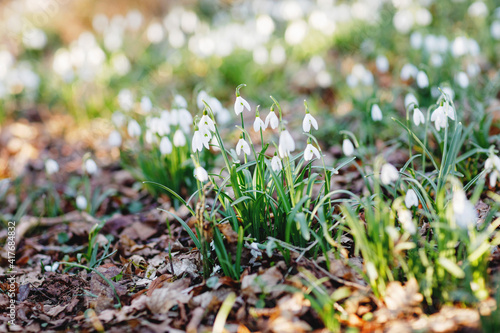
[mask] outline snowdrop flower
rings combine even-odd
[[[207,128],[200,129],[196,126],[195,131],[192,140],[192,151],[194,152],[199,151],[201,152],[204,145],[208,150],[209,148],[209,144],[211,137],[211,136]]]
[[[239,157],[240,153],[241,155],[242,149],[245,155],[250,155],[250,147],[248,143],[241,137],[238,142],[236,146],[236,152]]]
[[[256,115],[256,117],[254,121],[253,128],[255,132],[259,132],[260,130],[264,131],[267,127],[267,124],[263,121],[261,120],[259,112],[259,106],[257,106]]]
[[[51,265],[46,265],[44,266],[44,270],[48,272],[53,272],[57,271],[57,270],[59,266],[59,262],[55,262]]]
[[[133,119],[131,119],[128,124],[127,130],[130,137],[137,137],[141,135],[141,128],[137,121]]]
[[[422,71],[419,71],[417,74],[416,78],[417,86],[422,89],[427,88],[429,85],[429,81],[428,77],[426,73]]]
[[[411,106],[416,107],[418,106],[418,101],[416,97],[411,93],[408,93],[405,97],[404,102],[406,110],[407,109]]]
[[[455,81],[462,89],[466,89],[469,85],[469,79],[466,73],[464,72],[458,72],[455,77]]]
[[[58,172],[59,171],[59,167],[58,163],[55,160],[51,159],[47,159],[45,163],[45,169],[47,174],[50,175],[51,175]]]
[[[205,182],[208,181],[208,174],[206,170],[201,166],[197,166],[194,171],[194,177],[201,182]]]
[[[118,102],[120,106],[121,109],[125,111],[130,111],[133,107],[134,103],[134,99],[133,95],[131,91],[127,89],[124,89],[119,92],[118,97]]]
[[[342,148],[344,155],[349,156],[353,155],[354,151],[354,146],[352,142],[348,139],[346,137],[343,141]]]
[[[145,96],[143,96],[140,103],[140,106],[143,112],[148,113],[151,111],[152,107],[153,106],[151,101],[149,97]]]
[[[184,133],[179,129],[178,128],[174,134],[173,141],[174,146],[179,147],[185,146],[186,144],[186,139]]]
[[[402,226],[406,231],[412,235],[416,233],[416,227],[412,219],[412,215],[410,211],[406,209],[402,208],[398,210],[398,214],[399,222],[400,220]]]
[[[373,121],[381,121],[383,118],[382,112],[380,108],[377,104],[373,104],[372,108],[371,109],[371,116]]]
[[[455,120],[455,112],[453,108],[448,102],[449,101],[445,101],[442,106],[441,104],[432,114],[431,117],[431,121],[435,122],[435,126],[438,131],[442,128],[443,128],[447,127],[448,121],[447,122],[447,117],[448,117],[453,120]]]
[[[207,110],[204,110],[203,115],[200,120],[198,125],[200,129],[202,131],[206,129],[208,131],[215,132],[215,125],[213,121],[208,115],[208,114]]]
[[[425,118],[423,114],[420,110],[419,108],[414,108],[413,113],[413,120],[415,125],[418,126],[425,123]]]
[[[406,81],[417,76],[418,72],[418,68],[415,65],[407,63],[402,67],[400,75],[401,80]]]
[[[87,207],[87,200],[84,196],[80,195],[78,195],[76,199],[76,205],[79,210],[85,210]]]
[[[216,151],[220,151],[220,148],[219,143],[216,136],[213,136],[211,141],[210,144],[211,145],[213,150]]]
[[[278,148],[279,154],[280,157],[283,158],[290,155],[290,153],[294,151],[295,149],[295,143],[293,138],[290,133],[286,130],[283,130],[280,135]]]
[[[246,109],[251,112],[251,108],[249,104],[246,100],[241,97],[239,91],[241,87],[246,86],[243,84],[241,85],[239,85],[236,89],[236,98],[234,106],[234,110],[236,115],[239,115],[244,111],[242,110]]]
[[[492,155],[486,160],[485,165],[486,172],[490,173],[489,182],[490,187],[495,187],[497,180],[500,175],[500,159],[497,155]]]
[[[405,204],[407,208],[411,208],[413,206],[418,207],[419,203],[418,197],[413,189],[409,189],[406,194],[405,199]]]
[[[318,130],[318,124],[315,118],[310,114],[308,110],[306,112],[305,118],[304,116],[302,127],[304,132],[310,132],[311,128],[311,124],[314,129]]]
[[[174,103],[177,107],[182,108],[187,108],[187,103],[186,99],[182,96],[178,94],[174,96]],[[201,104],[203,105],[203,103]],[[203,108],[203,106],[201,107]]]
[[[387,185],[399,179],[399,173],[397,169],[391,164],[387,163],[382,166],[381,173],[381,182],[385,185]]]
[[[92,159],[91,160],[90,158],[86,160],[84,164],[84,171],[88,173],[90,175],[92,175],[96,173],[98,169],[96,162]]]
[[[376,59],[376,66],[377,70],[381,73],[386,73],[389,69],[389,63],[388,58],[383,55],[379,55]]]
[[[169,138],[165,136],[161,139],[159,147],[161,155],[166,155],[170,154],[173,150],[173,147],[171,142]]]
[[[473,204],[468,200],[464,191],[460,189],[454,192],[452,200],[452,207],[456,223],[459,227],[463,229],[467,229],[471,225],[475,225],[477,221],[477,211]]]
[[[121,145],[122,141],[122,139],[120,133],[117,131],[115,130],[111,132],[108,138],[108,144],[112,147],[118,147]]]
[[[321,156],[319,150],[310,143],[308,143],[304,151],[304,157],[305,161],[310,161],[313,157],[314,156],[319,159]]]
[[[279,124],[279,120],[277,116],[274,111],[274,108],[272,107],[270,112],[267,116],[265,120],[265,127],[267,128],[269,125],[272,129],[276,129],[277,128]]]
[[[282,164],[281,159],[277,156],[276,152],[271,161],[271,167],[274,172],[278,172],[282,170]]]

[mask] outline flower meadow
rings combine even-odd
[[[0,239],[16,238],[17,318],[0,317],[0,326],[4,331],[36,330],[105,331],[110,330],[214,332],[402,331],[437,332],[465,330],[491,332],[500,331],[500,195],[499,111],[500,107],[500,5],[494,1],[312,1],[216,1],[124,3],[120,9],[85,1],[22,1],[2,3],[0,62],[0,221],[6,230],[11,221],[18,223],[17,234],[0,233]],[[70,278],[79,292],[63,292]],[[16,270],[1,267],[4,276]]]

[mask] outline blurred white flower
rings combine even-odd
[[[305,161],[310,161],[313,157],[314,156],[319,159],[321,156],[319,150],[311,144],[309,142],[306,147],[304,151],[304,157]]]
[[[271,161],[271,167],[274,172],[280,172],[278,171],[282,170],[282,163],[280,158],[276,155],[274,155]]]
[[[468,200],[464,191],[460,189],[454,191],[452,202],[452,207],[456,223],[459,227],[463,229],[467,229],[468,227],[477,223],[478,216],[477,215],[477,211],[473,204]]]
[[[250,155],[251,152],[249,144],[242,138],[240,138],[236,146],[236,152],[239,157],[240,153],[241,155],[242,149],[245,155]]]
[[[50,272],[56,272],[59,266],[59,262],[55,262],[51,265],[45,265],[44,267],[45,271]]]
[[[424,115],[419,108],[415,107],[413,111],[413,121],[416,126],[418,126],[425,123],[425,119]]]
[[[494,21],[493,21],[490,28],[490,32],[493,39],[498,40],[500,40],[500,21],[498,20]]]
[[[254,121],[253,128],[255,132],[259,132],[260,130],[264,131],[267,127],[265,122],[258,116],[257,115]]]
[[[47,174],[50,175],[51,175],[58,172],[59,170],[59,166],[57,162],[55,160],[51,159],[47,159],[45,163],[45,169]]]
[[[209,145],[211,137],[210,133],[207,128],[201,128],[197,130],[194,133],[192,140],[192,148],[193,152],[199,151],[201,152],[204,145],[208,150],[210,147]]]
[[[194,177],[201,182],[205,182],[208,181],[208,174],[206,170],[203,167],[199,166],[195,168],[194,173]]]
[[[164,32],[163,28],[161,24],[157,22],[152,22],[148,27],[146,33],[147,38],[149,42],[153,44],[157,44],[161,42],[163,40],[164,36]]]
[[[405,204],[407,208],[411,208],[413,206],[418,207],[419,203],[418,197],[413,189],[409,189],[406,194],[405,199]]]
[[[79,194],[76,198],[76,205],[79,210],[85,210],[87,207],[87,200],[84,196],[80,195]]]
[[[116,127],[120,128],[126,124],[126,118],[124,114],[118,111],[116,111],[112,114],[111,119],[111,120]]]
[[[180,129],[177,129],[175,133],[174,132],[173,142],[174,146],[179,147],[185,146],[187,142],[184,134]]]
[[[127,128],[128,134],[131,137],[137,137],[141,135],[141,128],[137,121],[133,119],[131,119],[128,124]]]
[[[486,160],[485,165],[485,169],[487,173],[490,173],[489,179],[489,183],[490,187],[495,187],[498,179],[500,175],[500,159],[497,155],[492,155]]]
[[[447,127],[448,122],[447,118],[449,117],[450,119],[455,120],[455,112],[452,106],[446,101],[441,105],[433,112],[431,116],[431,120],[435,123],[436,130]]]
[[[131,69],[131,65],[129,60],[126,55],[122,53],[117,53],[119,54],[114,54],[111,58],[111,64],[113,68],[118,75],[123,76],[127,74],[130,70]]]
[[[112,147],[118,147],[120,146],[122,142],[122,138],[119,132],[115,130],[111,132],[108,138],[108,144]]]
[[[475,17],[482,18],[487,16],[489,11],[486,5],[483,1],[476,1],[470,5],[468,9],[468,14],[473,17]]]
[[[47,42],[47,37],[44,31],[40,29],[36,28],[33,28],[23,32],[23,44],[27,47],[25,48],[31,49],[40,50],[44,48]]]
[[[98,167],[96,163],[93,159],[89,158],[84,162],[84,171],[91,175],[95,174],[98,170]]]
[[[386,56],[382,55],[379,55],[376,59],[376,64],[377,70],[381,73],[386,73],[389,69],[389,62]]]
[[[307,112],[303,120],[302,127],[304,132],[309,132],[311,129],[311,124],[314,128],[314,129],[318,130],[318,124],[315,118],[308,112]]]
[[[133,108],[134,104],[134,99],[133,95],[131,91],[127,89],[122,89],[119,93],[117,99],[118,97],[118,102],[121,109],[125,111],[129,111]]]
[[[418,101],[416,97],[411,93],[409,93],[405,96],[404,103],[406,109],[407,109],[411,107],[416,108],[414,107],[418,107]]]
[[[183,108],[178,110],[177,111],[178,123],[181,128],[185,133],[189,133],[190,132],[190,128],[193,122],[193,119],[191,114],[187,109]]]
[[[290,155],[290,153],[294,151],[295,149],[295,143],[293,138],[290,133],[286,130],[283,130],[280,135],[278,148],[279,154],[280,157],[283,158]]]
[[[385,185],[387,185],[399,179],[399,173],[397,169],[391,164],[387,163],[382,166],[381,173],[381,182]]]
[[[342,147],[344,155],[349,156],[353,155],[354,151],[354,146],[352,142],[348,139],[346,137],[343,141]]]
[[[187,108],[188,105],[186,99],[182,96],[178,94],[177,93],[174,97],[174,105],[175,105],[180,108]],[[203,104],[202,102],[202,107],[200,108],[203,108]]]
[[[267,128],[269,125],[272,129],[276,129],[279,125],[279,120],[275,112],[274,111],[270,111],[265,120],[265,127]]]
[[[421,33],[417,31],[416,31],[412,33],[410,37],[410,44],[413,49],[420,49],[422,46],[423,42],[423,38]]]
[[[406,81],[410,79],[411,78],[415,78],[419,72],[417,67],[415,65],[408,63],[402,67],[400,75],[401,80]]]
[[[251,111],[251,108],[248,102],[240,96],[237,96],[235,102],[234,106],[234,110],[236,115],[240,115],[243,112],[244,108],[248,110],[249,111]]]
[[[417,74],[416,78],[417,86],[422,89],[427,88],[429,85],[429,81],[428,77],[426,73],[422,71],[419,71]]]
[[[405,8],[406,9],[401,9],[397,11],[395,15],[393,17],[393,22],[394,26],[399,33],[405,34],[409,32],[413,26],[414,25],[414,21],[413,14],[410,10]]]
[[[461,71],[462,72],[458,72],[455,77],[455,81],[462,89],[466,89],[469,85],[469,79],[466,73]]]
[[[398,210],[398,217],[401,224],[404,230],[405,230],[413,236],[416,232],[416,227],[414,223],[412,218],[412,214],[409,210],[402,208]]]
[[[371,116],[373,121],[381,121],[383,118],[382,112],[380,108],[377,104],[373,104],[371,110]]]
[[[161,155],[166,155],[170,154],[173,150],[173,148],[172,144],[170,140],[167,136],[165,136],[161,139],[159,147]]]
[[[146,96],[143,96],[141,99],[140,106],[142,111],[146,113],[149,113],[152,109],[153,106],[150,98]]]

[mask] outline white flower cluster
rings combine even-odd
[[[26,61],[21,61],[17,62],[14,56],[8,51],[4,50],[0,50],[0,99],[6,98],[10,95],[15,95],[23,93],[27,94],[30,98],[35,96],[38,90],[40,83],[40,76],[32,69],[32,65]]]

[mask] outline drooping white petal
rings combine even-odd
[[[399,179],[399,173],[397,169],[391,164],[387,163],[382,166],[381,173],[381,182],[385,185],[387,185]]]
[[[280,135],[278,149],[280,157],[283,158],[290,155],[290,153],[294,151],[295,149],[295,142],[293,138],[290,133],[286,130],[283,130]]]
[[[413,120],[415,125],[418,126],[425,123],[425,118],[423,114],[418,107],[413,110]]]
[[[215,132],[215,125],[212,119],[207,115],[203,115],[199,122],[198,126],[200,129],[205,128],[213,132]]]
[[[87,200],[84,196],[80,195],[78,195],[76,199],[76,205],[79,210],[85,210],[87,207]]]
[[[133,119],[131,119],[128,124],[127,129],[128,133],[130,137],[137,137],[141,135],[141,128],[137,121]]]
[[[184,133],[179,129],[177,129],[174,135],[173,140],[174,146],[179,147],[185,146],[186,144],[186,139]]]
[[[344,155],[349,156],[353,155],[354,151],[354,146],[352,142],[348,139],[344,139],[343,142],[342,147]]]
[[[305,149],[304,152],[304,158],[306,161],[310,161],[313,157],[314,156],[319,159],[320,158],[320,154],[317,148],[312,145],[313,144],[308,144]]]
[[[201,182],[209,181],[208,180],[208,174],[206,170],[203,167],[199,166],[195,168],[194,173],[194,177]]]
[[[271,111],[267,116],[265,120],[265,125],[266,129],[270,124],[270,126],[272,129],[276,129],[279,125],[279,120],[275,112]]]
[[[50,175],[58,172],[59,171],[59,167],[58,163],[54,160],[52,159],[48,159],[45,163],[45,169],[48,175]]]
[[[240,96],[237,96],[235,102],[234,107],[235,113],[236,115],[240,115],[243,110],[246,109],[251,112],[251,108],[248,102]]]
[[[163,136],[160,142],[159,148],[162,155],[167,155],[171,153],[173,149],[172,144],[168,137],[165,136],[164,138]]]
[[[236,146],[236,150],[238,157],[241,153],[242,150],[245,153],[243,154],[249,155],[250,153],[250,148],[248,144],[244,139],[240,139],[237,144]]]
[[[312,125],[313,127],[313,128],[317,130],[318,128],[318,124],[316,120],[311,114],[307,113],[304,118],[303,121],[303,131],[305,132],[309,132],[311,128]]]
[[[261,120],[261,118],[257,116],[255,119],[253,126],[253,128],[255,132],[259,132],[261,129],[264,130],[268,127],[267,126],[265,122]]]
[[[273,171],[278,172],[281,170],[282,170],[282,164],[281,159],[277,156],[276,155],[272,158],[271,162],[271,166]]]
[[[407,208],[411,208],[413,206],[418,207],[419,201],[417,196],[414,190],[413,189],[409,189],[406,194],[405,199],[405,204]]]
[[[89,158],[89,159],[86,160],[84,166],[85,171],[90,175],[92,175],[96,173],[98,169],[98,167],[95,161],[94,160]]]
[[[371,116],[373,121],[381,121],[383,118],[382,112],[380,108],[377,104],[374,104],[371,109]]]

